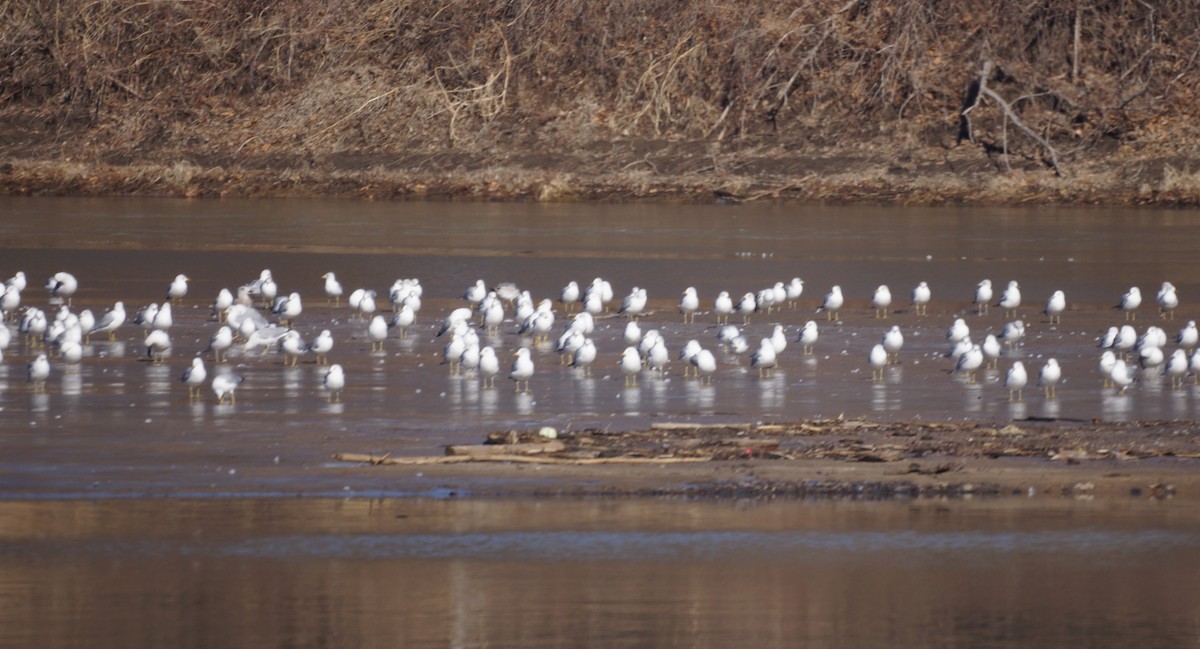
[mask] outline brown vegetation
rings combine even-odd
[[[379,197],[450,195],[558,200],[647,196],[816,199],[1193,202],[1200,196],[1197,108],[1200,102],[1200,5],[1191,0],[1037,0],[1021,3],[970,0],[828,1],[723,3],[652,0],[584,1],[321,2],[65,0],[51,5],[33,0],[12,0],[1,5],[0,114],[0,186],[10,193],[327,194]]]

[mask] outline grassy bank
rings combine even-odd
[[[1113,0],[1041,0],[1021,4],[968,0],[833,1],[728,3],[647,1],[459,2],[136,2],[65,0],[51,10],[36,0],[13,0],[0,8],[6,57],[0,63],[0,191],[11,193],[218,195],[332,195],[374,198],[459,197],[514,199],[832,200],[1195,204],[1200,198],[1200,6],[1188,0],[1147,3]]]

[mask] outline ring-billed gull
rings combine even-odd
[[[801,342],[804,355],[812,355],[814,346],[819,337],[818,325],[815,321],[810,320],[806,322],[798,337],[798,342]]]
[[[3,320],[8,321],[16,311],[20,304],[21,299],[20,290],[12,286],[7,286],[0,297],[0,311],[3,315]]]
[[[880,285],[876,290],[871,300],[871,304],[875,312],[876,319],[886,319],[888,316],[888,310],[892,302],[892,296],[889,288],[885,285]]]
[[[679,359],[684,365],[684,377],[689,378],[694,367],[693,358],[699,353],[702,348],[698,340],[690,339],[680,350],[679,355]]]
[[[597,356],[597,350],[592,339],[586,337],[582,345],[576,350],[575,350],[571,364],[572,367],[579,367],[583,368],[585,377],[591,375],[591,366]]]
[[[266,355],[272,347],[276,345],[289,329],[275,325],[269,325],[264,327],[255,329],[246,336],[246,341],[243,347],[243,352],[248,352],[261,347],[262,349],[261,354]],[[244,324],[250,322],[245,320]]]
[[[27,364],[27,379],[33,386],[34,393],[45,393],[45,384],[49,377],[51,369],[46,353],[40,353],[36,358]]]
[[[372,343],[371,352],[384,351],[384,342],[387,337],[387,331],[388,329],[386,320],[380,314],[373,317],[368,326],[367,334]]]
[[[758,301],[756,296],[753,292],[748,292],[743,295],[737,306],[737,310],[743,315],[743,326],[748,325],[750,321],[751,314],[758,310]]]
[[[625,381],[624,385],[627,387],[635,387],[637,384],[637,374],[641,371],[642,365],[640,355],[636,347],[630,346],[623,351],[619,364],[625,377]]]
[[[796,303],[803,293],[803,286],[804,282],[799,277],[795,277],[785,286],[786,298],[792,309],[795,309]]]
[[[574,358],[575,353],[584,343],[587,338],[583,333],[570,327],[568,327],[557,341],[556,350],[560,355],[560,364],[565,365],[570,363]]]
[[[415,322],[415,313],[409,305],[405,304],[397,311],[393,315],[390,325],[392,327],[398,328],[400,332],[399,338],[406,339],[408,334],[408,328],[412,326]]]
[[[530,350],[526,347],[522,347],[517,350],[510,371],[509,378],[515,382],[515,392],[528,392],[530,388],[530,380],[535,371],[534,364],[530,355]],[[524,386],[522,390],[522,383]]]
[[[1000,338],[1011,350],[1020,347],[1023,341],[1025,334],[1025,326],[1022,320],[1016,320],[1005,324],[1002,330]]]
[[[1154,346],[1149,346],[1141,349],[1138,356],[1139,365],[1144,373],[1152,375],[1158,373],[1160,367],[1164,364],[1165,356],[1161,348]]]
[[[80,342],[75,340],[61,340],[58,345],[59,352],[63,360],[70,365],[78,364],[82,360],[83,352],[83,348]]]
[[[914,308],[915,315],[922,317],[927,315],[927,306],[931,299],[931,290],[926,281],[922,281],[912,290],[911,299]]]
[[[170,338],[166,330],[159,329],[154,329],[145,337],[144,344],[147,352],[147,356],[151,359],[153,363],[161,363],[168,354],[172,345]]]
[[[1061,323],[1061,313],[1065,310],[1066,306],[1065,293],[1061,290],[1056,290],[1047,301],[1043,314],[1047,315],[1051,324]]]
[[[1193,376],[1194,382],[1195,384],[1200,385],[1200,349],[1199,349],[1192,353],[1189,363],[1189,368]]]
[[[13,276],[5,281],[4,285],[6,289],[10,288],[14,289],[18,292],[23,291],[27,285],[27,279],[26,274],[22,271],[17,271]]]
[[[110,310],[106,311],[101,317],[99,321],[92,329],[90,333],[98,333],[102,332],[108,335],[109,340],[115,340],[116,336],[116,330],[123,325],[126,319],[126,313],[123,302],[117,301]]]
[[[295,367],[299,362],[299,357],[303,355],[307,350],[307,346],[298,331],[292,330],[288,330],[281,339],[280,346],[285,355],[285,366]]]
[[[226,352],[232,346],[233,340],[233,332],[230,326],[226,325],[222,325],[217,331],[212,334],[209,344],[205,351],[209,351],[213,352],[215,363],[221,363]]]
[[[498,299],[492,302],[483,315],[483,322],[486,330],[489,334],[496,335],[499,333],[499,328],[504,320],[503,302]]]
[[[333,338],[329,329],[325,329],[311,342],[309,347],[314,353],[318,364],[323,365],[328,362],[328,353],[332,350],[334,343]]]
[[[91,331],[96,327],[96,318],[93,312],[89,309],[83,309],[78,316],[78,324],[80,329],[83,334],[84,341],[90,341],[90,337]]]
[[[459,366],[462,373],[473,375],[478,370],[481,350],[477,340],[475,341],[468,341],[462,353],[459,358]]]
[[[956,344],[970,336],[970,329],[963,318],[957,318],[952,325],[947,331],[946,340],[952,344]]]
[[[483,279],[477,279],[475,283],[467,288],[464,292],[461,298],[473,306],[479,304],[489,292]]]
[[[323,378],[323,384],[324,388],[328,393],[329,402],[340,402],[342,393],[346,384],[344,371],[341,365],[335,363],[329,367]]]
[[[1022,362],[1018,360],[1014,362],[1007,372],[1005,380],[1005,385],[1009,390],[1009,402],[1015,402],[1022,401],[1022,392],[1028,381],[1028,376],[1025,368]]]
[[[1179,346],[1189,350],[1195,348],[1200,340],[1200,333],[1194,320],[1190,320],[1184,328],[1180,330],[1175,340]]]
[[[1117,360],[1115,353],[1111,350],[1106,350],[1101,354],[1098,365],[1102,378],[1102,385],[1107,388],[1112,386],[1112,372]]]
[[[344,292],[344,287],[336,277],[334,272],[327,272],[320,277],[324,280],[324,291],[327,297],[327,301],[334,301],[336,307],[340,307],[340,298]]]
[[[670,359],[668,351],[665,344],[665,339],[661,337],[656,338],[654,344],[647,352],[647,366],[653,371],[657,373],[661,379],[666,371],[666,366]]]
[[[302,312],[303,308],[300,294],[297,292],[291,292],[288,296],[280,298],[274,306],[273,311],[278,318],[281,324],[285,326],[293,326],[295,320]]]
[[[170,329],[174,323],[172,306],[170,302],[164,302],[155,312],[150,324],[151,328],[165,331]]]
[[[702,348],[693,358],[692,362],[700,379],[702,384],[711,384],[712,380],[712,376],[715,372],[717,367],[715,358],[711,351]]]
[[[988,369],[996,369],[998,364],[998,360],[1002,352],[1002,346],[994,334],[988,334],[985,339],[981,347]]]
[[[494,388],[494,380],[500,369],[499,360],[493,348],[489,346],[485,346],[480,351],[480,355],[479,370],[483,376],[483,380],[486,388]]]
[[[782,354],[785,350],[788,343],[783,326],[779,324],[775,325],[770,339],[773,347],[777,355]]]
[[[679,305],[679,309],[683,316],[684,323],[694,323],[695,313],[699,307],[699,298],[695,288],[689,286],[683,291]]]
[[[377,292],[373,290],[366,290],[361,297],[357,309],[359,314],[365,319],[370,317],[376,312],[378,308],[376,300]]]
[[[979,345],[972,345],[972,347],[960,356],[956,364],[955,372],[964,374],[966,375],[968,384],[976,384],[975,372],[983,365],[984,360],[982,351]]]
[[[824,299],[822,306],[817,309],[817,312],[826,312],[827,316],[827,320],[836,320],[838,313],[844,302],[842,291],[839,285],[834,285]]]
[[[1165,281],[1156,296],[1156,300],[1160,308],[1160,317],[1167,319],[1173,319],[1175,309],[1179,306],[1179,301],[1176,289],[1171,282]]]
[[[751,368],[757,369],[759,378],[770,378],[772,369],[777,365],[776,355],[773,344],[769,338],[764,338],[760,341],[760,345],[751,357]]]
[[[888,364],[899,364],[899,353],[903,347],[904,343],[904,337],[899,326],[893,326],[885,334],[882,340],[882,344],[885,350],[888,354]]]
[[[212,378],[211,388],[218,399],[218,405],[223,404],[226,396],[229,397],[231,405],[236,405],[236,390],[240,384],[244,381],[244,377],[228,372],[221,372]]]
[[[153,328],[153,323],[158,311],[159,307],[157,303],[152,303],[141,308],[135,316],[133,323],[139,325],[148,330]]]
[[[1185,350],[1181,349],[1176,349],[1168,361],[1166,370],[1171,379],[1172,389],[1178,389],[1182,388],[1185,378],[1189,370],[1189,359]]]
[[[619,313],[628,315],[630,319],[636,319],[643,311],[647,303],[648,298],[646,290],[635,286],[628,295],[623,299]]]
[[[1056,385],[1060,381],[1062,374],[1061,368],[1056,359],[1050,357],[1042,367],[1039,372],[1038,386],[1042,388],[1046,399],[1052,400],[1057,398],[1056,389]]]
[[[1119,394],[1125,394],[1126,390],[1133,382],[1134,378],[1127,365],[1123,359],[1116,359],[1110,372],[1110,381],[1113,386],[1119,389]]]
[[[78,287],[78,283],[75,277],[71,274],[67,272],[58,272],[49,278],[45,286],[52,298],[52,302],[57,301],[64,301],[70,306],[72,297],[76,292]]]
[[[872,348],[867,359],[872,370],[872,382],[884,381],[884,369],[888,363],[888,353],[882,344],[875,344]]]
[[[207,379],[207,372],[201,357],[194,357],[191,364],[185,369],[180,379],[188,388],[189,401],[194,401],[200,397],[201,389]]]
[[[1142,299],[1139,287],[1133,286],[1126,293],[1122,295],[1118,303],[1115,307],[1123,312],[1126,321],[1132,320],[1136,320],[1136,311],[1140,306]]]
[[[572,280],[560,290],[560,302],[563,306],[565,312],[571,312],[573,305],[581,300],[581,290],[576,280]]]
[[[1005,317],[1014,317],[1018,308],[1020,307],[1022,299],[1019,284],[1015,279],[1009,282],[1007,287],[1003,293],[997,306],[1003,308],[1005,312]]]
[[[167,299],[177,304],[181,304],[188,291],[188,286],[189,278],[184,274],[178,274],[170,284],[167,291]]]
[[[716,318],[718,324],[722,324],[727,323],[729,317],[734,311],[734,305],[728,291],[721,291],[718,295],[714,302],[714,311]]]
[[[989,305],[993,297],[993,291],[991,279],[984,279],[978,283],[973,300],[973,302],[977,307],[977,315],[981,316],[987,314]]]
[[[234,300],[232,293],[226,288],[222,288],[218,293],[212,305],[212,317],[220,323],[226,321],[226,313],[229,308],[233,306]]]

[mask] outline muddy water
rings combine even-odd
[[[604,501],[271,500],[132,500],[0,502],[0,646],[121,648],[242,646],[567,647],[1181,647],[1195,644],[1200,597],[1200,522],[1191,503],[1096,503],[1065,501],[913,504],[826,502],[756,504]]]
[[[1123,395],[1102,387],[1096,369],[1096,337],[1121,318],[1110,306],[1130,285],[1140,285],[1147,297],[1136,324],[1163,324],[1171,337],[1186,320],[1200,313],[1200,211],[924,209],[844,207],[543,205],[31,199],[0,200],[0,276],[24,270],[31,279],[22,303],[48,306],[41,284],[56,270],[71,270],[82,282],[74,304],[101,312],[119,298],[133,309],[161,298],[177,272],[193,278],[186,305],[176,311],[173,355],[165,365],[146,363],[141,330],[127,325],[116,342],[93,340],[77,369],[56,362],[47,394],[34,394],[24,380],[24,364],[34,353],[16,341],[0,364],[0,429],[7,451],[0,460],[0,493],[311,492],[381,488],[325,476],[330,452],[438,453],[442,444],[477,441],[484,430],[531,426],[631,428],[655,419],[745,421],[831,416],[1002,421],[1027,417],[1195,419],[1200,406],[1198,387],[1172,390],[1167,380],[1150,374]],[[677,361],[663,380],[644,373],[636,388],[625,388],[617,367],[624,319],[601,319],[594,335],[601,354],[592,376],[561,366],[551,344],[534,346],[537,369],[530,394],[515,394],[502,374],[496,389],[484,389],[476,378],[449,375],[435,327],[475,279],[516,282],[537,297],[555,297],[568,280],[587,282],[598,275],[611,281],[619,298],[635,285],[648,289],[653,312],[641,325],[663,331],[673,355],[689,337],[716,351],[720,366],[711,387],[684,380]],[[327,327],[338,340],[332,358],[346,368],[349,386],[342,403],[329,404],[320,388],[322,370],[311,360],[286,369],[280,356],[234,353],[228,365],[246,378],[235,406],[217,406],[209,391],[202,402],[190,403],[178,375],[215,329],[207,307],[219,289],[246,283],[270,267],[284,292],[300,291],[307,305],[296,326],[308,340]],[[805,356],[792,341],[773,377],[760,381],[745,357],[719,351],[711,314],[685,326],[674,309],[680,290],[695,285],[707,310],[720,289],[737,295],[797,276],[807,283],[798,309],[754,316],[745,331],[752,345],[781,323],[791,341],[808,318],[823,327],[815,355]],[[977,281],[1022,284],[1028,339],[973,385],[951,374],[944,334],[955,316],[965,316],[977,340],[1007,322],[999,308],[977,317],[969,305]],[[384,352],[371,352],[363,323],[324,303],[321,274],[333,270],[347,286],[386,290],[396,278],[418,277],[425,288],[424,308],[409,339],[392,334]],[[868,350],[893,323],[907,336],[901,362],[874,385],[865,361]],[[1056,400],[1044,400],[1033,385],[1037,369],[1049,355],[1061,360],[1065,377]],[[1152,297],[1164,279],[1177,285],[1183,304],[1175,321],[1160,322]],[[1009,403],[1002,372],[1020,358],[1034,377],[1021,403]],[[483,342],[496,346],[506,366],[512,350],[529,343],[510,321]],[[813,310],[832,284],[842,285],[848,301],[833,324]],[[880,283],[890,284],[896,299],[888,320],[874,319],[866,301]],[[1040,313],[1045,297],[1061,287],[1070,303],[1061,325],[1050,325]],[[923,279],[934,289],[928,317],[918,319],[908,306],[908,291]]]

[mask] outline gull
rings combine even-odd
[[[364,320],[369,317],[377,311],[377,306],[376,299],[377,293],[373,290],[366,290],[361,297],[357,309]]]
[[[641,370],[642,366],[641,362],[641,358],[636,347],[630,346],[623,351],[620,362],[620,366],[625,376],[625,387],[635,387],[637,384],[637,375]]]
[[[953,358],[956,362],[963,355],[971,349],[974,345],[973,341],[969,338],[965,338],[952,346],[951,350],[947,354],[948,357]]]
[[[147,356],[151,358],[153,363],[161,363],[171,349],[171,340],[166,330],[156,329],[149,332],[144,341],[144,345],[147,351]]]
[[[875,344],[871,350],[868,358],[869,364],[872,370],[872,382],[884,381],[884,369],[888,363],[888,359],[889,355],[885,348],[882,344]]]
[[[510,304],[517,299],[522,292],[515,283],[508,282],[497,284],[494,289],[499,298]],[[608,287],[607,301],[611,301],[612,297],[611,292],[611,287]]]
[[[600,292],[589,290],[582,300],[585,312],[594,315],[598,315],[604,312],[604,305]]]
[[[480,356],[481,351],[477,341],[468,343],[459,358],[459,364],[460,370],[464,373],[473,373],[479,368]]]
[[[886,332],[882,340],[882,344],[888,355],[888,364],[896,364],[899,362],[899,353],[903,346],[904,342],[903,334],[898,326],[892,326],[890,330]]]
[[[302,311],[301,295],[297,292],[292,292],[287,296],[279,299],[275,305],[273,311],[283,325],[288,326],[292,326],[296,317],[300,315]]]
[[[187,295],[189,278],[184,274],[178,274],[168,287],[167,294],[168,300],[177,304],[182,304],[183,297]]]
[[[236,332],[248,337],[250,333],[268,326],[268,320],[253,307],[241,304],[235,304],[226,311],[226,322]]]
[[[591,338],[586,338],[583,343],[574,353],[571,365],[573,367],[582,367],[584,371],[584,376],[591,376],[591,366],[597,356],[597,350],[594,343]]]
[[[1103,349],[1111,349],[1115,347],[1120,332],[1120,328],[1115,326],[1111,326],[1100,340],[1098,346]]]
[[[776,296],[774,288],[768,288],[759,291],[755,296],[755,311],[760,312],[771,313],[776,303]]]
[[[209,345],[205,351],[212,351],[214,355],[214,361],[218,363],[222,362],[224,353],[232,346],[233,340],[233,332],[230,326],[223,325],[211,336]]]
[[[473,305],[478,305],[488,293],[486,285],[483,279],[477,279],[473,285],[467,288],[461,298]]]
[[[384,342],[387,336],[387,323],[383,316],[377,315],[370,322],[368,326],[367,333],[369,338],[372,342],[371,352],[384,351]]]
[[[299,357],[307,352],[307,347],[298,331],[290,330],[281,337],[280,346],[285,355],[285,366],[296,366],[299,361]]]
[[[1018,282],[1014,280],[1009,282],[1007,287],[1003,293],[997,306],[1002,307],[1005,311],[1005,317],[1014,317],[1021,303],[1021,295]]]
[[[1158,368],[1164,364],[1165,356],[1161,348],[1153,346],[1149,346],[1140,350],[1138,359],[1140,368],[1146,373],[1157,373]]]
[[[825,311],[827,315],[827,320],[833,320],[837,318],[837,315],[844,302],[843,295],[840,286],[834,285],[824,299],[822,306],[817,309],[817,312]]]
[[[4,285],[6,289],[11,288],[18,292],[23,291],[27,285],[27,279],[26,275],[23,271],[19,271],[14,274],[14,276],[5,281]]]
[[[996,369],[1002,349],[1000,342],[994,335],[988,333],[981,347],[987,362],[987,369]]]
[[[0,324],[0,353],[8,349],[11,343],[11,333],[7,326]],[[2,356],[0,356],[0,361],[2,361]]]
[[[1022,362],[1018,360],[1014,362],[1006,374],[1005,385],[1009,390],[1010,394],[1009,402],[1015,402],[1022,401],[1022,390],[1027,385],[1028,377],[1026,370]]]
[[[500,368],[498,359],[493,348],[487,345],[480,350],[480,354],[479,369],[484,377],[485,386],[488,388],[494,388],[494,379]]]
[[[69,273],[65,272],[58,272],[49,278],[45,287],[49,292],[54,301],[65,301],[69,306],[71,303],[71,299],[78,287],[78,283],[75,277]]]
[[[515,381],[515,392],[528,392],[530,379],[534,373],[534,364],[530,356],[530,350],[526,347],[520,347],[514,355],[514,360],[510,369],[509,378]],[[524,383],[524,389],[522,389],[522,383]]]
[[[657,329],[652,329],[647,331],[637,346],[640,356],[644,358],[648,356],[651,350],[662,336]]]
[[[1112,372],[1117,360],[1116,355],[1111,350],[1107,350],[1101,354],[1099,361],[1099,369],[1103,379],[1103,387],[1112,387]]]
[[[20,290],[13,286],[7,286],[0,298],[0,310],[4,315],[4,320],[9,320],[11,316],[20,304]]]
[[[1150,326],[1138,340],[1135,346],[1139,351],[1147,347],[1157,347],[1161,349],[1167,345],[1167,336],[1164,330],[1155,326]]]
[[[698,340],[690,339],[681,349],[679,353],[679,359],[684,365],[684,377],[689,378],[690,373],[694,365],[693,361],[696,355],[700,352],[702,348]]]
[[[1160,317],[1166,319],[1173,319],[1175,309],[1178,307],[1179,301],[1175,287],[1171,282],[1165,281],[1157,294],[1156,300],[1160,308]]]
[[[248,286],[243,285],[237,288],[237,293],[234,299],[234,304],[250,307],[254,306],[254,303],[249,291],[250,290]]]
[[[234,303],[234,299],[232,293],[226,288],[222,288],[214,300],[212,307],[212,316],[219,322],[223,322],[226,316],[226,312]]]
[[[1189,368],[1194,378],[1195,384],[1200,384],[1200,350],[1197,350],[1192,353],[1189,364]]]
[[[1016,320],[1005,324],[1000,337],[1009,348],[1012,349],[1019,347],[1025,335],[1025,327],[1022,320]]]
[[[254,330],[246,336],[246,342],[243,347],[243,352],[248,352],[258,347],[262,347],[262,355],[267,354],[273,345],[277,343],[288,330],[287,328],[275,325],[271,325]]]
[[[787,338],[784,333],[782,325],[775,325],[772,335],[769,339],[777,355],[781,354],[787,348]]]
[[[335,363],[330,366],[324,376],[323,381],[324,388],[329,394],[329,402],[340,402],[342,392],[345,386],[345,375],[341,365]]]
[[[309,344],[309,349],[314,352],[318,364],[325,364],[328,362],[327,357],[328,353],[332,350],[334,343],[330,330],[325,329]]]
[[[453,334],[448,342],[444,345],[443,352],[443,359],[441,364],[449,365],[449,372],[452,376],[459,373],[458,369],[462,354],[467,349],[467,342],[465,337],[466,331],[466,325],[463,325],[461,332],[457,331]]]
[[[728,291],[721,291],[718,295],[714,302],[714,312],[717,317],[717,324],[728,323],[728,318],[734,311],[734,305]]]
[[[1048,316],[1051,324],[1061,323],[1061,313],[1065,310],[1066,306],[1065,293],[1061,290],[1056,290],[1047,301],[1043,314]]]
[[[785,286],[786,298],[793,310],[796,306],[796,301],[800,298],[803,292],[803,281],[799,277],[795,277]]]
[[[711,351],[702,348],[696,355],[692,357],[691,361],[695,368],[696,374],[701,380],[701,384],[711,384],[712,380],[712,375],[716,370],[716,361],[714,356]]]
[[[915,312],[917,316],[927,316],[927,306],[931,299],[931,291],[926,281],[922,281],[912,290],[911,299]]]
[[[449,331],[453,330],[459,322],[465,323],[471,320],[471,310],[467,308],[463,307],[454,310],[445,317],[436,337],[440,337]]]
[[[986,314],[988,310],[988,306],[993,298],[993,294],[992,283],[990,279],[983,279],[977,286],[973,301],[977,306],[977,314],[982,316]]]
[[[665,368],[669,360],[669,353],[665,345],[665,341],[661,336],[655,339],[655,344],[647,351],[647,366],[658,374],[661,379],[665,372]]]
[[[758,370],[759,378],[769,378],[771,374],[771,370],[776,366],[776,354],[773,346],[769,338],[763,338],[758,349],[751,355],[751,367]]]
[[[45,384],[50,374],[50,366],[46,353],[41,353],[33,360],[27,364],[27,381],[33,384],[33,391],[36,393],[45,393]]]
[[[1125,320],[1136,320],[1136,310],[1140,306],[1142,299],[1139,287],[1134,286],[1129,289],[1121,298],[1117,305],[1114,307],[1124,312]]]
[[[18,326],[18,332],[25,335],[27,345],[38,347],[41,345],[41,340],[48,327],[48,322],[45,314],[42,310],[35,307],[29,307]]]
[[[751,292],[746,292],[737,305],[737,309],[743,316],[743,326],[748,325],[750,321],[750,317],[758,308],[758,303],[755,294]]]
[[[694,323],[695,313],[699,307],[699,300],[697,292],[694,287],[687,287],[682,294],[679,309],[683,316],[684,323]]]
[[[733,325],[725,325],[720,327],[717,334],[717,338],[721,343],[728,344],[736,338],[740,336],[740,332],[737,326]]]
[[[555,319],[552,310],[540,308],[528,318],[519,330],[520,334],[532,333],[532,343],[538,344],[546,341],[553,326]],[[550,301],[545,299],[544,303],[548,306]]]
[[[1056,399],[1056,386],[1061,378],[1061,367],[1055,358],[1049,358],[1039,371],[1038,386],[1043,388],[1046,399]]]
[[[78,316],[78,324],[85,340],[90,340],[90,333],[95,327],[96,323],[96,319],[93,313],[90,309],[83,309]]]
[[[1172,389],[1178,389],[1183,386],[1184,378],[1189,370],[1189,359],[1186,352],[1182,349],[1176,349],[1167,363],[1166,373],[1171,377]]]
[[[586,335],[590,335],[594,332],[595,324],[594,317],[590,313],[583,312],[575,315],[570,323],[569,327]]]
[[[819,336],[818,327],[815,321],[810,320],[806,322],[798,337],[797,341],[802,344],[803,353],[806,355],[812,355],[813,351],[813,347],[817,341]]]
[[[497,299],[490,304],[483,316],[483,322],[487,332],[494,335],[499,334],[499,327],[502,323],[504,319],[504,309],[501,301]]]
[[[65,362],[71,364],[76,364],[81,361],[83,354],[83,348],[79,341],[73,340],[64,340],[59,342],[59,353]]]
[[[1138,339],[1135,329],[1129,325],[1124,325],[1119,329],[1117,337],[1114,343],[1114,347],[1123,357],[1136,346]]]
[[[388,326],[399,328],[400,332],[399,338],[403,339],[407,338],[407,329],[415,323],[415,313],[409,305],[405,303],[400,310],[394,313]]]
[[[236,399],[235,392],[238,386],[244,381],[243,377],[234,374],[230,372],[222,372],[213,377],[211,384],[211,388],[218,399],[218,404],[223,404],[226,396],[230,398],[231,405],[236,405]]]
[[[419,313],[421,305],[421,298],[423,295],[423,288],[418,278],[402,278],[395,281],[390,288],[388,294],[390,302],[395,310],[398,305],[409,304],[415,313]]]
[[[262,282],[259,288],[259,292],[263,300],[263,305],[271,305],[274,301],[278,292],[278,285],[272,277],[267,277],[265,281]]]
[[[566,312],[570,312],[573,304],[580,301],[582,294],[579,286],[576,281],[572,280],[560,290],[560,302]]]
[[[972,347],[960,356],[957,361],[955,371],[966,374],[968,384],[976,384],[975,372],[983,365],[984,360],[982,351],[979,345],[972,345]]]
[[[625,326],[623,337],[624,342],[628,345],[636,345],[642,339],[642,333],[640,328],[636,321],[631,321]]]
[[[1195,348],[1200,338],[1200,330],[1198,330],[1194,320],[1190,320],[1184,328],[1179,333],[1176,338],[1176,341],[1179,346],[1189,350]]]
[[[890,290],[886,285],[880,285],[876,290],[871,300],[871,304],[875,312],[876,319],[885,319],[889,316],[887,312],[892,302],[892,298]]]
[[[530,295],[526,292],[521,294],[516,301],[514,316],[514,321],[521,323],[521,326],[527,326],[527,322],[536,311],[536,308]]]
[[[587,338],[583,333],[572,328],[568,327],[559,339],[556,345],[556,350],[560,355],[560,364],[569,364],[573,359],[575,354],[583,345]]]
[[[783,304],[787,299],[787,288],[783,282],[776,282],[773,287],[773,305],[777,306]]]
[[[366,294],[367,290],[363,288],[358,288],[351,292],[350,296],[348,298],[348,306],[354,313],[354,318],[361,319],[359,308]]]
[[[327,301],[335,301],[335,307],[340,307],[340,298],[344,292],[343,286],[337,279],[334,272],[325,272],[320,278],[324,280],[324,291],[327,297]]]
[[[262,295],[262,285],[269,281],[273,281],[272,274],[270,269],[263,269],[257,279],[243,285],[247,290],[248,294],[252,296],[258,295]]]
[[[140,309],[133,320],[134,324],[140,325],[145,329],[149,329],[153,328],[153,321],[157,314],[159,307],[156,303],[152,303]]]
[[[207,372],[201,357],[194,357],[190,366],[185,369],[180,379],[188,388],[189,401],[193,401],[200,397],[200,392],[201,388],[207,379]]]
[[[969,337],[970,330],[964,319],[958,317],[947,331],[946,338],[950,343],[955,344]]]
[[[1129,371],[1125,361],[1117,358],[1110,372],[1110,380],[1113,386],[1119,388],[1119,394],[1125,394],[1126,390],[1133,382],[1133,376]]]
[[[171,303],[169,301],[163,303],[154,314],[150,324],[153,329],[167,331],[174,325]]]
[[[123,302],[117,301],[110,310],[106,311],[101,317],[98,323],[93,327],[89,333],[107,333],[109,340],[115,340],[116,336],[116,330],[126,321],[126,313]]]

